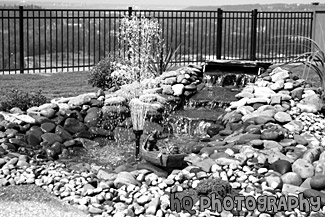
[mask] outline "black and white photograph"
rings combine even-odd
[[[163,0],[0,0],[0,217],[262,217],[325,217],[325,0]]]

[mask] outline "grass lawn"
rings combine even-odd
[[[88,78],[89,72],[87,71],[85,72],[67,72],[63,73],[29,74],[0,75],[0,101],[3,100],[6,93],[14,89],[22,90],[31,93],[42,89],[42,93],[49,99],[60,97],[65,97],[76,96],[83,93],[93,92],[97,90],[97,89],[88,84]],[[283,68],[288,69],[301,78],[306,78],[314,87],[319,87],[320,83],[319,78],[316,73],[311,71],[307,74],[306,70],[304,74],[304,66],[294,67],[290,65],[288,66],[283,66]]]
[[[49,99],[60,97],[76,96],[83,93],[92,92],[96,91],[97,89],[88,84],[88,77],[89,71],[85,72],[72,72],[58,73],[36,74],[24,74],[4,75],[0,75],[0,101],[4,98],[5,94],[13,89],[22,90],[31,93],[42,89],[42,93]]]

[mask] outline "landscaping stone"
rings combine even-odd
[[[313,176],[310,181],[310,184],[311,188],[315,189],[316,190],[324,190],[325,188],[325,175],[315,175],[317,176]]]
[[[286,160],[279,160],[275,162],[270,166],[270,170],[271,169],[278,172],[283,175],[284,174],[285,174],[292,171],[292,167],[290,162]]]
[[[281,176],[281,178],[284,184],[288,184],[296,186],[300,186],[302,183],[302,179],[297,173],[293,172],[289,172],[284,174]]]
[[[315,170],[313,165],[307,161],[303,159],[297,159],[292,166],[292,171],[297,173],[300,177],[304,179],[306,178],[313,177],[315,172],[314,170]]]

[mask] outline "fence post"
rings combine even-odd
[[[24,72],[24,39],[23,18],[24,20],[23,13],[23,6],[19,6],[19,33],[20,45],[19,47],[20,51],[20,55],[19,59],[20,63],[20,74],[23,74]]]
[[[255,9],[252,11],[252,15],[251,32],[251,45],[250,56],[250,60],[256,60],[256,56],[257,34],[257,17],[258,13],[257,9]]]
[[[131,17],[132,15],[132,11],[133,13],[132,7],[128,7],[128,17]]]
[[[223,17],[223,13],[222,9],[218,8],[217,13],[217,40],[216,44],[217,48],[216,55],[217,59],[221,59],[222,51],[222,24],[223,20],[222,15]]]

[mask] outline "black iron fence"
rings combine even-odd
[[[126,10],[62,10],[28,9],[21,7],[17,9],[0,9],[0,72],[4,73],[13,71],[18,73],[44,71],[52,72],[65,70],[70,71],[76,71],[87,70],[110,53],[121,52],[118,42],[119,22],[121,18],[133,14],[157,18],[163,30],[163,36],[168,46],[172,48],[180,47],[179,54],[181,58],[173,59],[181,64],[200,63],[210,59],[231,59],[256,60],[278,62],[285,61],[308,50],[308,45],[303,41],[299,41],[296,36],[312,37],[313,25],[313,12],[261,12],[256,10],[250,11],[224,11],[220,9],[216,11],[205,11],[145,10],[137,11],[130,8]]]

